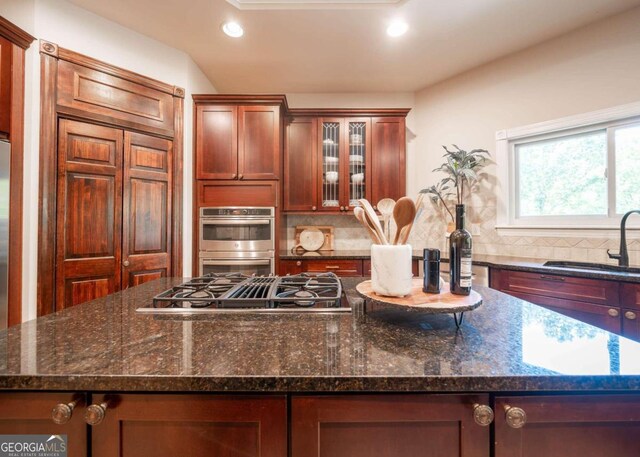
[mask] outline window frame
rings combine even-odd
[[[522,235],[525,230],[529,236],[545,235],[541,232],[553,232],[552,236],[583,236],[588,233],[594,236],[615,236],[618,230],[622,214],[616,214],[616,169],[615,134],[617,130],[634,125],[640,126],[640,102],[613,108],[496,132],[496,159],[498,184],[497,219],[496,228],[500,234],[515,234]],[[516,149],[517,145],[588,133],[605,130],[607,149],[607,215],[559,216],[518,216],[518,174]],[[630,218],[627,227],[634,231],[640,229],[638,218]]]

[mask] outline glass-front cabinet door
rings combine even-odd
[[[321,147],[322,153],[320,159],[322,172],[319,209],[325,211],[348,212],[358,205],[358,199],[368,198],[371,175],[369,165],[370,161],[371,129],[371,118],[322,118],[319,124]]]
[[[348,173],[345,177],[347,180],[348,185],[344,203],[348,211],[359,205],[358,199],[368,198],[369,193],[367,187],[369,186],[371,178],[370,173],[370,119],[362,118],[364,119],[350,119],[346,122],[348,131],[348,156],[347,160],[348,164]],[[377,203],[371,202],[372,206]]]
[[[344,210],[344,203],[342,194],[343,166],[344,159],[342,159],[344,122],[340,119],[322,119],[320,125],[321,151],[322,175],[320,196],[321,200],[319,209],[325,211],[339,211]]]

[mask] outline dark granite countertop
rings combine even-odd
[[[162,279],[32,321],[0,332],[0,390],[172,391],[300,392],[343,391],[398,392],[415,391],[447,392],[462,391],[624,391],[640,389],[640,344],[487,288],[475,288],[484,298],[484,305],[467,314],[459,331],[450,315],[425,315],[385,309],[363,313],[362,300],[355,299],[354,287],[362,278],[344,279],[354,311],[350,314],[225,314],[180,318],[136,313],[136,308],[150,304],[150,297],[182,280]]]
[[[479,255],[475,254],[472,259],[475,265],[538,273],[550,273],[568,276],[619,281],[636,283],[640,283],[640,274],[620,271],[604,271],[575,268],[561,268],[554,266],[545,266],[546,259],[527,258],[489,255]],[[278,253],[281,260],[335,259],[370,259],[370,250],[342,250],[296,253],[289,251],[283,250]],[[413,259],[421,260],[423,256],[423,251],[413,250]],[[448,262],[446,255],[441,261]]]

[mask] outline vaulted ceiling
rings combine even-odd
[[[262,5],[249,2],[249,9],[235,7],[235,0],[71,0],[74,4],[188,53],[220,92],[329,92],[414,91],[474,67],[603,18],[640,5],[640,0],[406,0],[373,6],[334,4],[298,5],[281,5],[299,0],[280,0],[280,5]],[[235,40],[221,33],[221,23],[233,19],[243,26],[245,35]],[[386,28],[393,19],[403,19],[410,27],[406,35],[394,38],[387,36]]]

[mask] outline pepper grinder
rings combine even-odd
[[[440,249],[424,249],[423,255],[424,261],[424,268],[423,291],[426,293],[431,293],[436,294],[440,293]]]

